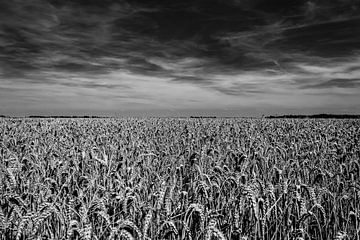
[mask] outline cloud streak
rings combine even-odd
[[[315,89],[318,88],[334,88],[332,87],[341,88],[355,88],[360,87],[360,79],[346,79],[339,78],[335,79],[332,79],[319,83],[312,85],[303,86],[304,89],[311,88]]]

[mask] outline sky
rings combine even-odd
[[[179,116],[200,115],[223,116],[253,116],[287,114],[343,113],[360,114],[360,0],[184,0],[178,1],[158,0],[0,0],[0,114],[17,116],[32,115],[94,115],[117,116]]]

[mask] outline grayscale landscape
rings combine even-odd
[[[50,239],[55,240],[105,240],[109,239],[132,240],[340,240],[360,240],[360,0],[104,0],[0,0],[0,240]]]

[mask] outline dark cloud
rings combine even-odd
[[[281,52],[290,50],[300,52],[309,51],[313,54],[323,55],[348,54],[359,47],[359,19],[354,19],[357,8],[358,1],[334,1],[327,3],[320,1],[230,1],[208,0],[193,1],[187,0],[179,2],[167,1],[55,1],[35,0],[29,1],[19,0],[6,2],[1,11],[0,44],[1,52],[0,60],[7,72],[25,72],[33,70],[52,68],[77,72],[99,72],[108,71],[114,68],[124,68],[138,73],[155,74],[164,70],[147,62],[148,57],[162,57],[165,61],[190,56],[210,59],[219,66],[219,70],[233,68],[237,69],[276,68],[282,59]],[[126,58],[128,64],[107,66],[97,62],[97,58],[104,57]],[[53,58],[55,51],[69,57],[58,60]],[[332,21],[340,16],[344,20]],[[184,40],[191,43],[184,47]]]
[[[307,85],[300,88],[304,89],[321,89],[337,87],[338,88],[355,88],[360,87],[360,79],[348,79],[339,78],[335,79],[332,79],[319,83],[311,85]]]
[[[292,51],[303,52],[317,56],[331,57],[342,56],[347,56],[352,54],[354,50],[360,49],[360,18],[353,18],[349,19],[342,19],[335,21],[317,23],[284,29],[282,38],[271,43],[272,47],[278,46],[281,50],[291,49]]]

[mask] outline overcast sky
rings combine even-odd
[[[147,0],[127,1],[123,0],[0,0],[0,114],[19,115],[61,115],[65,114],[116,115],[186,116],[190,115],[249,116],[266,114],[360,113],[360,0],[317,0],[312,1],[290,0],[159,0],[155,1]]]

